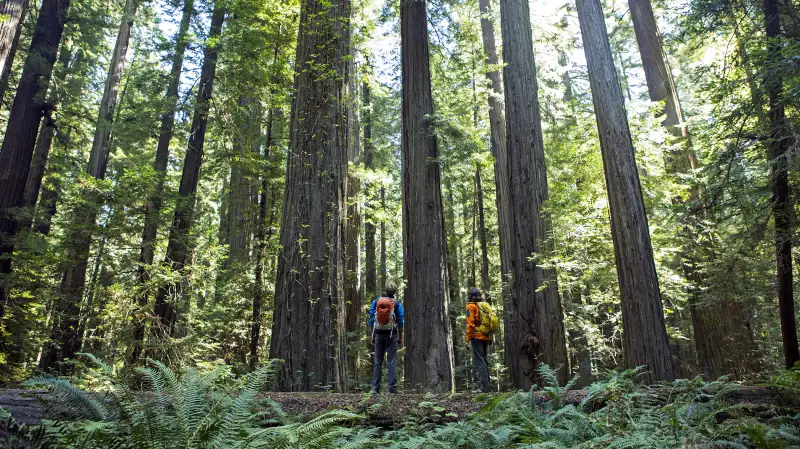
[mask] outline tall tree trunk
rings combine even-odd
[[[261,190],[259,201],[259,211],[257,227],[255,263],[255,282],[252,309],[249,364],[251,371],[257,368],[259,361],[259,347],[261,340],[261,331],[265,289],[264,284],[266,248],[272,235],[273,224],[271,216],[268,224],[267,219],[268,203],[272,194],[271,171],[272,165],[269,170],[262,173]],[[266,141],[263,161],[269,164],[271,160],[271,153],[274,143],[274,132],[276,116],[280,114],[280,110],[271,109],[268,113],[266,127]]]
[[[402,141],[404,268],[406,282],[405,303],[408,319],[405,365],[405,379],[407,386],[413,389],[421,388],[434,391],[450,391],[454,384],[453,372],[452,331],[448,318],[449,296],[446,266],[446,246],[437,142],[428,117],[433,114],[426,4],[425,0],[400,0],[402,87]]]
[[[191,256],[194,245],[190,240],[190,232],[194,221],[195,197],[199,180],[201,166],[204,155],[204,147],[219,49],[219,41],[226,12],[223,2],[217,1],[214,5],[209,32],[204,51],[204,56],[189,139],[179,189],[179,195],[170,231],[166,256],[164,264],[183,275],[183,271]],[[159,323],[155,324],[154,334],[156,339],[175,336],[179,309],[170,298],[171,294],[175,300],[182,300],[183,279],[173,284],[163,285],[158,288],[154,313]]]
[[[347,167],[346,112],[344,103],[348,69],[350,4],[345,0],[303,0],[296,53],[295,86],[296,91],[291,120],[291,132],[280,234],[280,248],[276,278],[275,306],[270,356],[284,360],[278,387],[286,391],[306,391],[333,386],[340,391],[345,389],[344,358],[340,358],[343,349],[343,321],[344,305],[342,277],[345,204],[344,196]]]
[[[361,310],[363,299],[361,279],[361,188],[362,182],[356,168],[361,164],[361,149],[358,81],[356,64],[351,61],[348,88],[349,92],[348,123],[347,129],[349,133],[347,161],[350,165],[348,170],[346,192],[345,254],[345,278],[346,329],[348,350],[347,355],[347,371],[356,381],[358,372],[358,350],[357,346],[360,339],[359,329],[363,318]],[[355,52],[351,47],[351,56],[355,61]]]
[[[368,202],[365,209],[365,291],[367,298],[371,299],[378,295],[376,256],[376,226],[373,211],[374,204],[371,201],[372,196],[370,186],[366,186],[365,195]],[[369,80],[365,80],[362,88],[363,106],[362,110],[364,141],[364,162],[366,170],[374,170],[374,146],[372,142],[372,108],[371,89]]]
[[[388,272],[387,271],[387,257],[386,250],[387,246],[386,231],[386,221],[385,216],[386,212],[385,187],[381,187],[380,191],[381,209],[380,238],[380,266],[379,270],[380,276],[380,283],[381,289],[385,288],[387,281]]]
[[[526,347],[535,346],[530,343],[532,334],[538,335],[540,346],[538,360],[558,370],[560,381],[566,381],[569,372],[563,321],[563,314],[554,270],[544,270],[534,261],[529,259],[534,255],[547,255],[551,250],[552,244],[548,242],[551,227],[550,218],[541,208],[548,197],[547,179],[533,48],[529,6],[527,0],[507,0],[500,3],[502,25],[505,92],[508,147],[508,175],[511,233],[507,240],[510,253],[511,298],[505,306],[506,332],[506,350],[509,355],[511,380],[515,387],[527,388],[534,374],[530,357],[523,357]]]
[[[485,218],[483,190],[481,172],[480,167],[478,167],[475,174],[477,197],[477,205],[479,222],[478,225],[478,236],[481,248],[481,271],[482,287],[487,294],[491,291],[491,282],[489,274],[489,261],[488,250],[487,231]]]
[[[778,292],[779,310],[786,368],[790,368],[800,360],[794,308],[792,261],[792,214],[793,208],[788,177],[788,155],[791,134],[785,113],[783,98],[783,82],[780,70],[774,70],[764,81],[769,94],[769,106],[770,138],[768,146],[772,169],[770,181],[772,192],[772,208],[775,224],[777,275],[776,281]],[[776,67],[782,62],[782,54],[780,14],[777,0],[764,0],[763,5],[765,20],[768,56],[771,67]]]
[[[622,92],[617,78],[600,0],[577,0],[578,12],[600,139],[610,206],[611,228],[620,287],[624,330],[624,350],[627,367],[646,365],[648,372],[644,377],[648,381],[672,380],[674,376],[669,349],[662,305],[646,214]]]
[[[53,332],[47,354],[40,363],[40,369],[51,370],[59,363],[72,358],[80,350],[82,343],[78,328],[80,316],[80,305],[83,298],[91,243],[97,215],[103,201],[101,193],[95,188],[85,192],[85,201],[78,206],[73,216],[73,224],[68,241],[70,245],[67,249],[68,266],[63,275],[58,291],[57,318],[54,323]],[[109,157],[109,142],[118,94],[135,15],[138,5],[138,0],[127,0],[109,68],[95,131],[87,172],[93,179],[104,180]],[[70,365],[63,364],[59,367],[61,372],[69,371]]]
[[[511,265],[509,244],[512,233],[511,226],[511,213],[508,166],[508,156],[505,111],[503,101],[504,97],[503,86],[495,37],[494,23],[491,17],[493,11],[491,0],[479,0],[481,15],[482,40],[487,66],[491,68],[486,74],[491,83],[491,93],[488,95],[492,153],[495,158],[494,166],[496,193],[495,197],[498,214],[498,223],[501,281],[501,285],[499,302],[503,305],[503,309],[512,308],[509,285],[509,272]],[[516,355],[504,350],[506,366],[511,366]],[[503,314],[505,329],[511,329],[515,323],[504,320],[511,315]],[[508,333],[504,333],[504,341],[507,341]]]
[[[52,115],[46,115],[40,126],[39,134],[36,141],[34,153],[24,193],[25,206],[33,212],[39,195],[52,144],[52,139],[56,132],[57,125]],[[58,81],[63,83],[66,78],[69,64],[72,57],[71,49],[67,38],[64,43],[60,46],[58,62],[61,65],[56,67],[54,76]],[[33,221],[33,213],[31,216],[20,222],[20,229],[26,229],[30,227]],[[58,98],[58,94],[51,91],[49,95],[49,102],[54,108]]]
[[[449,312],[450,325],[454,335],[453,339],[452,348],[455,368],[464,366],[461,355],[463,344],[458,334],[457,318],[465,312],[459,307],[461,295],[459,268],[459,239],[455,229],[456,224],[455,213],[455,204],[451,184],[448,178],[445,178],[446,203],[444,205],[446,217],[445,223],[447,243],[447,268],[451,306]],[[454,376],[457,389],[462,389],[471,375],[459,376],[456,372]]]
[[[632,20],[646,78],[650,99],[655,102],[665,102],[665,110],[663,111],[666,116],[663,125],[674,130],[676,135],[687,137],[687,132],[680,103],[670,69],[667,63],[660,36],[650,0],[628,0]]]
[[[139,259],[138,280],[142,290],[136,297],[139,310],[135,319],[133,335],[133,346],[129,361],[136,362],[142,354],[142,345],[145,334],[146,319],[149,314],[145,312],[148,301],[146,286],[150,279],[149,267],[153,265],[155,254],[155,247],[162,203],[163,189],[169,156],[169,150],[174,128],[175,116],[179,99],[178,95],[182,69],[188,40],[187,35],[194,10],[194,0],[184,0],[182,16],[178,31],[175,39],[175,51],[173,55],[169,81],[167,87],[164,101],[165,107],[162,113],[160,129],[154,163],[154,169],[156,173],[156,183],[150,196],[145,215],[143,234]]]
[[[70,0],[43,0],[30,46],[30,51],[25,62],[15,98],[11,110],[3,144],[0,150],[0,276],[11,273],[11,255],[13,251],[13,237],[16,231],[16,221],[11,210],[24,205],[24,191],[34,150],[36,137],[43,113],[47,109],[44,100],[66,20]],[[8,287],[0,284],[0,329],[4,324],[5,311],[9,305]]]
[[[0,16],[4,16],[7,18],[0,23],[0,71],[0,105],[2,104],[9,82],[14,60],[18,47],[20,36],[29,7],[29,0],[5,0],[0,6]]]

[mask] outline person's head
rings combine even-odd
[[[395,297],[397,291],[397,287],[395,283],[391,282],[390,282],[386,284],[384,293],[386,297],[393,298]]]
[[[480,290],[474,287],[469,290],[468,295],[468,300],[471,302],[477,302],[481,300],[481,294]]]

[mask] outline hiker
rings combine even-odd
[[[382,376],[382,367],[385,355],[387,359],[388,383],[388,391],[393,394],[397,392],[396,367],[398,348],[402,346],[403,342],[404,314],[403,307],[395,298],[397,287],[393,282],[386,285],[384,295],[372,302],[369,314],[369,326],[372,330],[372,342],[374,346],[374,360],[372,392],[379,393]]]
[[[499,320],[496,313],[489,303],[483,299],[480,291],[473,287],[468,293],[466,329],[466,343],[472,349],[475,371],[478,381],[479,392],[490,393],[490,377],[487,360],[488,348],[492,341],[494,332],[499,328]]]

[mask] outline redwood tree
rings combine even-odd
[[[661,299],[647,219],[624,100],[614,64],[600,0],[577,0],[577,8],[601,145],[609,202],[612,235],[621,294],[625,360],[628,367],[633,368],[643,365],[647,367],[646,381],[674,380]]]
[[[307,391],[334,387],[338,390],[344,390],[346,378],[342,359],[344,298],[343,293],[343,249],[347,163],[346,116],[343,101],[347,84],[350,9],[348,0],[302,0],[296,57],[294,103],[290,122],[292,131],[289,146],[276,278],[275,305],[270,357],[284,360],[278,386],[285,391]]]
[[[426,4],[425,0],[400,0],[402,87],[402,164],[404,269],[406,284],[404,299],[407,319],[405,370],[406,386],[435,391],[450,391],[454,384],[453,371],[452,332],[448,318],[449,298],[446,256],[446,245],[441,188],[441,179],[437,141],[431,128],[430,117],[433,113]]]
[[[0,21],[0,104],[2,104],[8,85],[13,63],[17,50],[21,32],[29,7],[29,0],[4,0],[0,6],[0,16],[6,17],[4,21]]]
[[[512,383],[516,387],[527,388],[534,374],[532,357],[535,345],[531,343],[535,334],[539,341],[539,360],[558,370],[560,380],[565,381],[569,372],[564,331],[562,307],[553,270],[544,270],[537,260],[550,251],[550,218],[543,210],[543,204],[548,198],[547,178],[533,47],[529,5],[527,0],[505,0],[500,3],[501,23],[503,42],[506,123],[507,133],[507,158],[506,162],[509,190],[508,205],[500,210],[508,214],[510,233],[506,239],[509,260],[510,296],[504,305],[506,357]]]
[[[3,278],[11,272],[11,256],[13,252],[13,238],[16,231],[16,220],[11,211],[24,205],[24,193],[38,130],[43,113],[46,109],[44,100],[67,16],[70,0],[43,0],[32,38],[29,52],[24,65],[17,91],[10,113],[2,148],[0,148],[0,327],[2,327],[6,309],[9,304],[8,289]]]
[[[769,112],[770,138],[768,143],[769,159],[772,164],[770,183],[772,194],[772,212],[774,217],[777,272],[776,282],[778,293],[779,310],[786,368],[791,368],[800,358],[794,308],[792,261],[792,212],[794,207],[790,191],[788,175],[788,162],[791,131],[785,112],[783,101],[783,82],[780,72],[776,70],[766,77],[764,81],[769,95]],[[781,28],[781,20],[778,0],[764,0],[763,5],[765,20],[768,59],[771,65],[776,66],[782,62]]]

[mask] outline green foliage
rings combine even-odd
[[[772,377],[768,383],[769,386],[795,395],[800,394],[800,362],[798,362],[789,370],[784,371]]]

